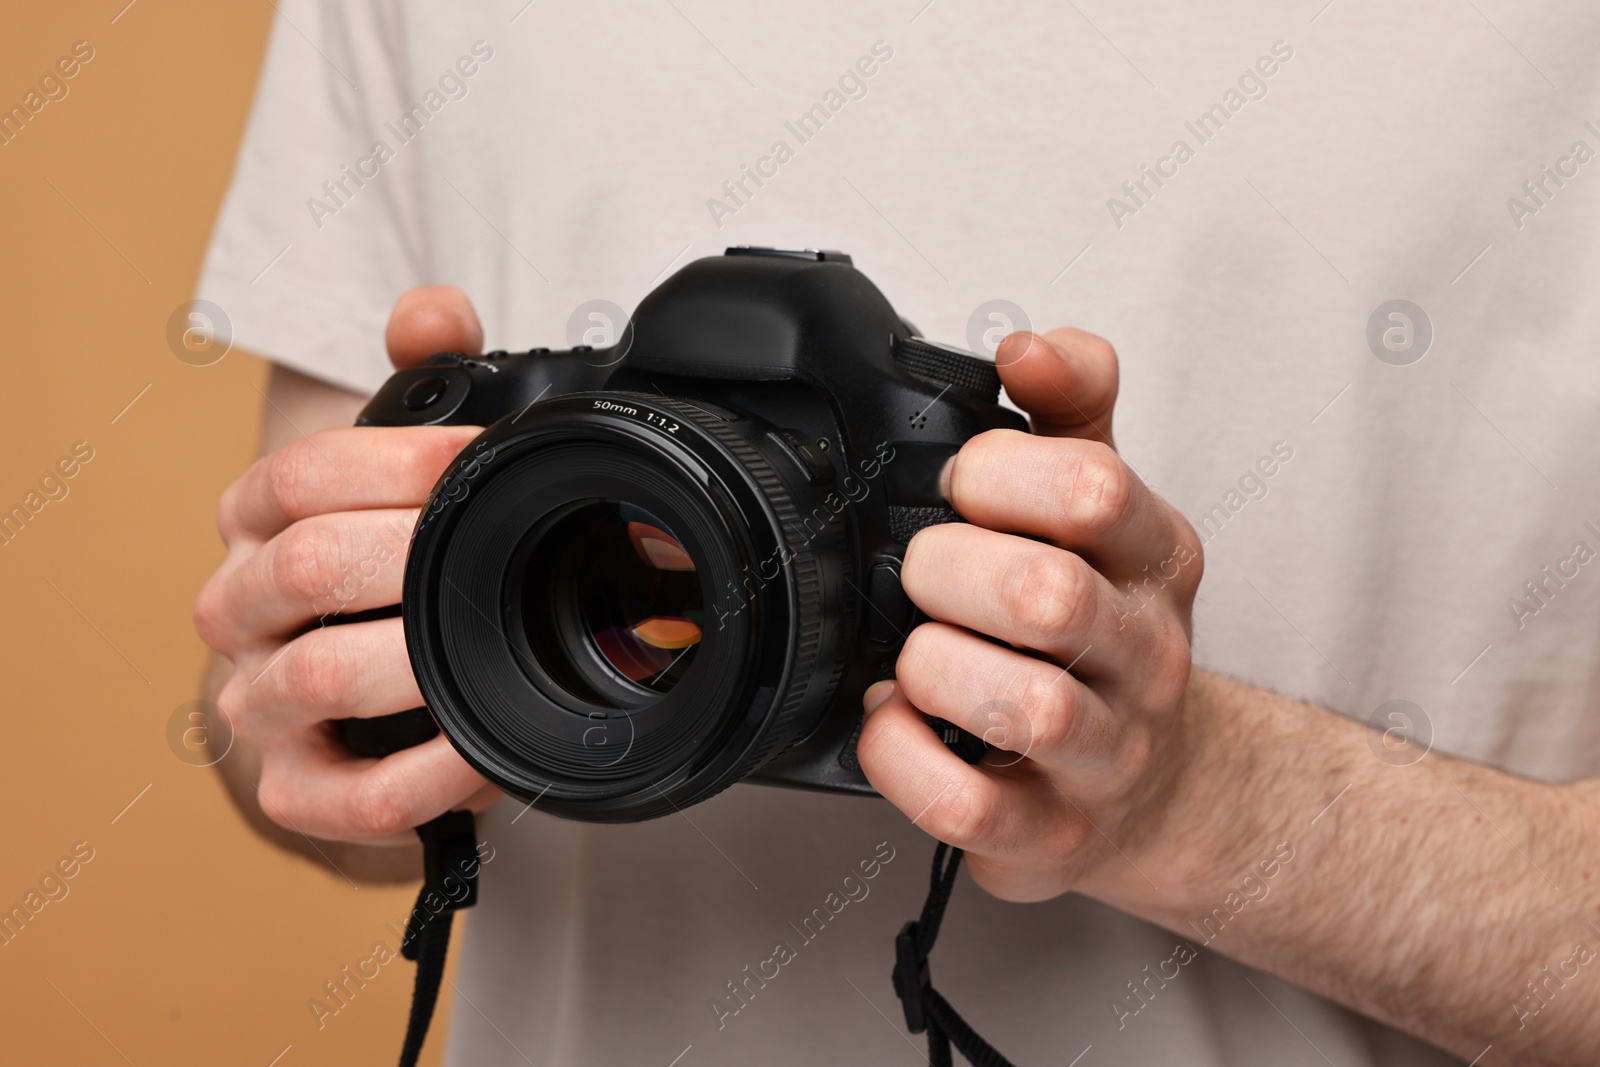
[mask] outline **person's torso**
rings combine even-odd
[[[1600,550],[1600,457],[1591,446],[1600,382],[1593,365],[1600,138],[1580,106],[1594,89],[1600,10],[1573,2],[1520,10],[1431,0],[1402,7],[1354,0],[1265,9],[1256,4],[823,3],[760,9],[692,3],[403,5],[414,101],[480,39],[494,55],[420,127],[372,131],[418,170],[432,275],[465,288],[484,315],[490,346],[566,345],[573,311],[596,299],[627,308],[677,265],[735,244],[842,248],[930,338],[979,345],[1011,327],[1077,325],[1113,340],[1123,359],[1118,441],[1130,464],[1202,529],[1207,571],[1196,612],[1197,662],[1364,720],[1402,710],[1439,750],[1552,780],[1600,772],[1600,723],[1594,705],[1600,574],[1574,547]],[[739,786],[682,815],[631,827],[561,824],[507,799],[483,823],[496,853],[467,926],[449,1055],[454,1064],[805,1064],[919,1062],[888,981],[894,930],[920,908],[931,842],[883,802]],[[1156,990],[1130,987],[1172,958],[1179,938],[1072,895],[1030,907],[997,902],[963,881],[932,962],[938,985],[980,1031],[1020,1063],[1136,1064],[1419,1064],[1441,1056],[1341,1009],[1204,952]],[[864,897],[833,911],[823,902],[884,841],[894,853]]]

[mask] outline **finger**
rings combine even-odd
[[[1197,559],[1201,548],[1189,524],[1147,486],[1108,445],[1097,442],[1040,437],[1010,430],[992,430],[970,439],[945,467],[941,489],[954,508],[970,522],[989,529],[1047,538],[1088,558],[1121,585],[1124,579],[1138,580],[1161,569],[1170,582],[1191,558]]]
[[[215,605],[219,616],[229,621],[233,646],[267,643],[274,644],[314,622],[336,614],[349,614],[398,603],[415,511],[380,509],[362,512],[317,515],[297,522],[258,550],[219,575],[222,603]],[[231,635],[221,636],[226,645]]]
[[[346,625],[319,627],[297,637],[265,663],[243,686],[244,715],[238,720],[247,740],[263,751],[274,750],[273,737],[297,732],[327,720],[353,717],[366,718],[409,710],[424,705],[409,662],[401,619],[394,618]]]
[[[898,659],[895,679],[906,698],[923,712],[945,719],[1004,752],[984,763],[1005,768],[1025,757],[1057,769],[1088,769],[1111,754],[1123,731],[1115,716],[1096,693],[1058,665],[996,645],[968,631],[941,623],[927,623],[913,630]]]
[[[1024,332],[1007,336],[996,351],[996,364],[1009,397],[1030,416],[1034,433],[1049,436],[1083,438],[1112,444],[1112,416],[1118,390],[1119,373],[1116,352],[1103,338],[1072,328],[1058,328],[1042,336]]]
[[[298,520],[332,511],[421,506],[448,463],[481,431],[473,427],[353,427],[321,431],[257,460],[225,493],[218,507],[218,527],[228,542],[243,538],[265,541]]]
[[[862,769],[875,789],[930,835],[955,847],[980,853],[1011,852],[1037,836],[1040,820],[1048,818],[1049,808],[1027,779],[1007,772],[995,773],[967,764],[944,744],[896,686],[878,703],[866,714],[856,749]]]
[[[462,804],[457,806],[471,811],[476,814],[481,814],[494,804],[503,794],[499,788],[486,782]]]
[[[392,310],[385,333],[385,341],[392,364],[399,370],[419,365],[430,355],[441,352],[476,354],[482,351],[483,329],[471,302],[461,290],[449,285],[436,285],[411,289],[399,297]]]
[[[441,814],[480,799],[485,782],[441,736],[380,760],[350,759],[329,735],[317,734],[323,741],[286,750],[264,762],[257,795],[263,812],[280,824],[313,838],[367,842],[405,835],[405,839],[415,840],[408,830]]]
[[[1139,603],[1121,595],[1078,555],[1034,541],[954,522],[926,529],[909,544],[901,579],[907,595],[932,619],[957,625],[1049,656],[1086,678],[1118,675],[1135,666],[1148,646],[1149,629],[1160,613],[1142,614]]]

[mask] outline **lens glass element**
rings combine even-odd
[[[705,618],[701,576],[694,558],[666,521],[635,505],[613,500],[598,500],[578,506],[548,527],[532,549],[523,585],[521,629],[538,661],[559,681],[587,698],[627,704],[671,689],[686,673],[701,642]]]

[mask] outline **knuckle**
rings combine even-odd
[[[1095,334],[1085,332],[1080,335],[1079,346],[1088,358],[1098,363],[1115,364],[1118,358],[1114,345],[1107,339]]]
[[[366,837],[385,837],[409,829],[410,821],[409,810],[401,795],[398,784],[387,774],[373,773],[359,782],[349,793],[346,811],[348,823],[357,834]]]
[[[344,556],[344,534],[338,527],[300,522],[292,526],[275,540],[270,564],[272,586],[284,598],[311,605],[326,597],[327,589],[340,574],[339,563]]]
[[[1124,780],[1131,782],[1141,778],[1152,764],[1153,758],[1154,742],[1149,730],[1132,730],[1124,737],[1120,752],[1119,769]]]
[[[353,698],[349,657],[342,649],[338,638],[326,636],[329,631],[314,631],[293,642],[292,649],[281,666],[285,693],[297,706],[329,712],[329,717],[356,710],[357,701]]]
[[[1069,805],[1045,830],[1043,838],[1039,843],[1052,855],[1065,860],[1078,855],[1097,835],[1092,825]]]
[[[239,481],[235,481],[226,488],[219,499],[216,517],[217,529],[225,544],[230,544],[244,533],[244,525],[241,513],[242,508],[241,499],[242,491]]]
[[[193,623],[198,634],[208,647],[220,652],[225,651],[224,646],[227,642],[228,626],[228,616],[224,584],[219,575],[213,575],[202,588],[196,599],[193,609]]]
[[[1151,687],[1151,697],[1158,706],[1164,708],[1174,705],[1181,699],[1186,689],[1191,669],[1191,650],[1187,635],[1178,621],[1174,618],[1162,626],[1150,654],[1147,678]]]
[[[1180,562],[1178,587],[1191,595],[1198,589],[1203,575],[1205,561],[1203,544],[1194,528],[1180,513],[1174,520],[1176,545],[1174,556]]]
[[[929,814],[929,831],[934,837],[955,847],[966,849],[980,844],[992,845],[1003,816],[1003,806],[998,792],[987,779],[979,779],[966,785],[947,791]]]
[[[316,453],[311,440],[307,438],[292,443],[271,454],[265,461],[265,481],[268,495],[275,506],[283,513],[293,518],[301,517],[304,513],[320,460]]]
[[[1077,720],[1076,707],[1071,686],[1063,683],[1059,677],[1052,677],[1038,670],[1027,670],[1019,683],[1019,703],[1026,713],[1032,748],[1041,751],[1055,750],[1065,745],[1072,737]]]
[[[263,768],[262,775],[257,786],[257,803],[262,813],[275,824],[285,829],[298,831],[298,825],[302,820],[297,817],[298,802],[296,792],[281,775],[274,773],[269,762]]]
[[[1061,498],[1065,501],[1068,523],[1090,535],[1106,533],[1123,521],[1133,504],[1135,487],[1131,472],[1111,448],[1097,441],[1085,446],[1079,454],[1076,469],[1071,472],[1071,485]]]
[[[1048,332],[1045,336],[1046,340],[1057,346],[1089,361],[1114,364],[1117,360],[1117,353],[1111,342],[1099,335],[1071,327],[1059,327]]]
[[[253,747],[259,736],[257,717],[252,713],[247,685],[243,679],[242,672],[236,670],[217,696],[215,703],[219,713],[232,730],[235,737],[246,744]]]
[[[1024,635],[1040,644],[1053,642],[1065,635],[1081,631],[1087,624],[1093,609],[1091,588],[1084,571],[1086,566],[1070,554],[1054,550],[1033,553],[1016,568],[1007,600],[1011,616]]]

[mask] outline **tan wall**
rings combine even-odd
[[[345,965],[361,961],[409,906],[412,889],[360,889],[256,840],[229,806],[212,770],[185,765],[165,737],[173,710],[195,697],[204,651],[189,622],[192,596],[222,555],[211,517],[218,492],[250,459],[258,427],[263,365],[236,353],[204,369],[177,360],[165,341],[168,316],[189,296],[243,127],[273,10],[271,5],[165,0],[98,0],[94,3],[10,3],[0,15],[0,104],[9,109],[78,41],[88,40],[95,55],[0,153],[0,337],[4,343],[0,510],[21,503],[56,462],[86,440],[94,455],[0,552],[5,721],[0,747],[0,909],[19,904],[79,841],[94,855],[0,952],[0,1061],[19,1064],[268,1064],[286,1048],[280,1067],[392,1062],[399,1048],[412,965],[394,962],[319,1031],[307,1001]]]

